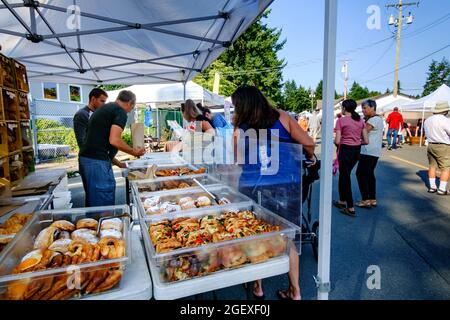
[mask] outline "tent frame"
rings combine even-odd
[[[12,4],[5,0],[0,0],[4,4],[0,6],[0,10],[8,10],[25,29],[26,33],[22,33],[10,30],[0,29],[0,33],[8,34],[26,39],[35,43],[42,42],[62,49],[62,52],[56,52],[15,58],[21,62],[65,70],[60,72],[40,73],[30,77],[30,79],[46,76],[63,76],[76,72],[83,74],[90,71],[94,73],[98,83],[108,83],[133,78],[129,76],[103,79],[98,76],[97,71],[106,70],[117,72],[122,71],[113,68],[141,64],[152,64],[176,69],[175,73],[182,73],[182,82],[186,82],[193,72],[202,72],[212,52],[219,48],[227,48],[231,46],[245,19],[242,19],[235,30],[231,39],[225,41],[219,40],[221,33],[230,17],[230,12],[224,11],[231,0],[228,0],[223,7],[217,14],[192,18],[141,24],[141,23],[111,18],[85,12],[77,12],[74,8],[68,9],[31,0],[25,0],[21,3]],[[172,36],[196,40],[203,42],[208,42],[212,44],[210,48],[201,51],[197,50],[180,54],[160,57],[145,60],[128,57],[124,57],[83,49],[81,42],[82,36],[96,34],[131,30],[140,29],[165,34]],[[80,31],[79,28],[72,32],[56,33],[49,22],[42,13],[41,9],[51,10],[64,13],[69,13],[83,17],[116,24],[121,26]],[[159,27],[203,21],[216,21],[223,18],[223,23],[220,30],[215,39],[168,30]],[[28,59],[57,55],[67,54],[76,67],[59,66],[37,62]],[[123,63],[93,68],[85,54],[101,55],[123,60]],[[193,54],[194,59],[193,67],[170,64],[156,61],[165,60]],[[36,12],[43,21],[49,30],[50,34],[38,34],[36,24]],[[146,77],[171,82],[181,82],[175,79],[160,77],[155,74],[149,74],[127,73],[136,77]],[[30,16],[30,25],[28,25],[14,9],[28,7]],[[62,42],[61,38],[77,36],[77,48],[68,47]],[[195,67],[201,53],[207,53],[200,69]],[[75,78],[84,81],[92,81],[81,77]],[[78,54],[77,60],[72,54]],[[33,74],[39,72],[28,70]],[[56,39],[58,43],[50,41]]]

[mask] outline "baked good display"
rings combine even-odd
[[[64,220],[54,221],[50,226],[53,227],[55,227],[62,231],[66,231],[71,232],[75,230],[76,228],[74,224],[68,221]]]
[[[122,219],[107,219],[102,230],[98,240],[96,231],[86,228],[95,226],[91,220],[81,219],[76,225],[84,228],[77,229],[71,222],[63,220],[57,221],[40,231],[34,242],[34,250],[24,255],[19,264],[13,269],[12,274],[19,274],[46,270],[118,258],[125,256],[126,246],[122,236],[123,224]],[[111,289],[119,283],[123,274],[121,263],[112,263],[97,268],[93,267],[86,268],[79,272],[77,285],[70,285],[74,281],[72,273],[59,272],[55,275],[43,277],[31,277],[10,282],[7,287],[3,298],[11,300],[54,300],[69,299],[73,297],[91,293],[99,293]]]
[[[97,230],[98,226],[98,221],[94,219],[90,218],[82,218],[84,219],[80,219],[76,224],[76,229],[82,229],[84,228],[93,230]]]
[[[161,169],[156,171],[155,174],[157,177],[176,176],[191,175],[202,174],[206,172],[206,168],[202,167],[196,170],[189,169],[188,167],[177,167],[179,168],[169,169]]]
[[[5,223],[0,224],[0,253],[6,245],[13,240],[15,234],[19,232],[30,219],[31,219],[32,215],[30,214],[15,213],[4,222]]]
[[[163,181],[152,183],[146,186],[140,186],[138,189],[139,192],[149,192],[160,191],[169,190],[180,189],[189,188],[193,186],[193,184],[186,181],[168,180],[170,181]]]
[[[171,201],[163,201],[163,198],[160,196],[153,196],[141,198],[143,205],[145,211],[147,215],[161,214],[180,211],[183,210],[197,209],[198,208],[212,206],[212,202],[210,198],[206,196],[202,195],[195,199],[189,196],[182,197],[177,200]]]
[[[116,230],[120,232],[122,231],[123,226],[123,222],[118,218],[111,218],[113,219],[109,219],[102,221],[101,226],[101,230],[112,229]]]
[[[183,217],[172,220],[164,220],[150,224],[148,230],[152,242],[157,253],[166,253],[181,248],[192,248],[211,243],[216,243],[281,230],[280,226],[270,224],[260,219],[251,211],[241,211],[235,212],[231,211],[218,215],[207,215],[200,218],[191,218]],[[240,244],[232,243],[228,246],[222,246],[218,248],[204,249],[193,254],[176,256],[169,261],[165,261],[161,269],[163,279],[170,282],[183,280],[213,272],[222,269],[237,267],[247,263],[259,263],[280,255],[286,251],[287,242],[285,237],[275,236],[267,239],[257,240]]]

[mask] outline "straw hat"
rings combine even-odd
[[[450,111],[450,107],[448,102],[446,101],[439,101],[438,103],[437,101],[435,108],[433,109],[433,113],[436,114],[443,113],[449,111]]]

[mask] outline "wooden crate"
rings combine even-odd
[[[21,152],[8,156],[9,162],[9,174],[11,185],[14,185],[18,183],[22,180],[24,175],[23,170],[24,165],[23,162],[23,157]]]
[[[24,165],[23,170],[23,177],[27,176],[30,172],[34,172],[35,170],[35,165],[34,152],[32,148],[31,149],[23,150],[23,153],[22,151]]]
[[[11,90],[3,88],[2,91],[3,108],[4,114],[4,119],[7,121],[18,121],[19,119],[19,99],[18,92],[15,90]]]
[[[23,92],[28,93],[29,91],[29,84],[25,65],[15,60],[12,60],[15,67],[15,75],[17,87],[17,89]]]
[[[0,157],[2,157],[7,156],[9,152],[8,137],[7,128],[7,124],[4,122],[0,122]]]
[[[16,81],[14,69],[14,66],[11,59],[1,54],[0,55],[0,86],[5,87],[5,88],[16,89]]]
[[[8,152],[9,154],[22,151],[21,131],[20,130],[19,123],[17,122],[7,122],[6,124],[7,128],[8,140]]]
[[[19,110],[19,116],[20,120],[30,120],[30,114],[29,105],[28,96],[26,93],[22,92],[18,92]]]
[[[4,179],[9,181],[10,179],[9,162],[9,158],[7,157],[3,157],[1,158],[0,159],[0,179]]]
[[[20,129],[22,145],[22,149],[27,148],[32,148],[33,146],[32,134],[31,125],[29,121],[21,121],[20,124]]]

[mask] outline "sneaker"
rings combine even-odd
[[[389,146],[388,145],[387,150],[392,150],[392,148],[393,147]]]
[[[435,188],[429,188],[427,192],[430,193],[435,193],[439,191]]]
[[[450,195],[450,191],[444,191],[440,189],[438,189],[437,192],[438,195]]]

